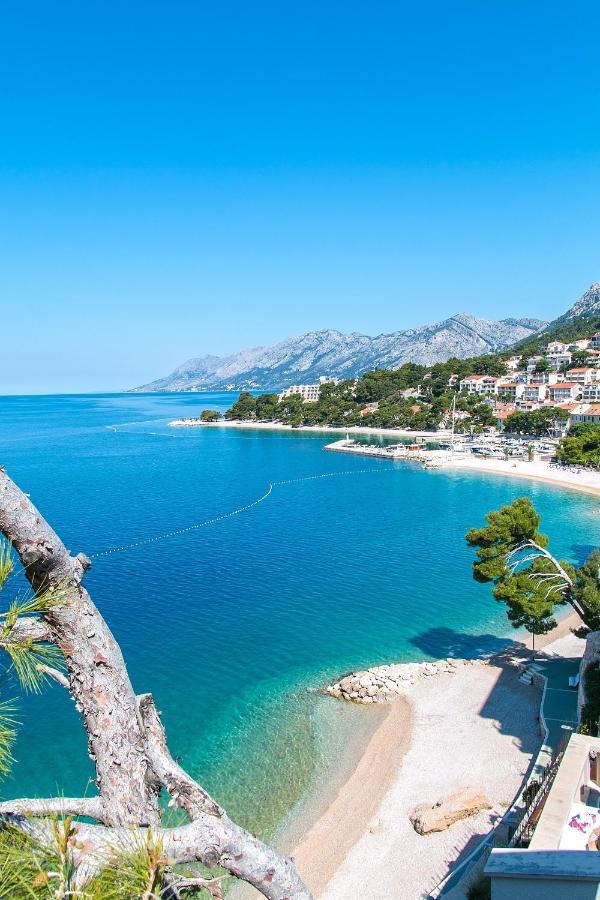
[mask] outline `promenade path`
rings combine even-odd
[[[569,678],[578,674],[581,657],[566,657],[555,655],[548,656],[540,654],[536,656],[535,664],[547,680],[546,692],[543,705],[543,712],[548,730],[547,744],[553,751],[557,750],[564,738],[566,733],[577,728],[577,704],[578,690],[569,687]]]

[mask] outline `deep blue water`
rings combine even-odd
[[[470,576],[471,555],[463,536],[488,510],[523,494],[533,498],[558,554],[577,562],[600,540],[596,499],[539,484],[469,473],[426,472],[411,464],[356,458],[322,451],[329,437],[303,433],[168,428],[168,420],[208,407],[227,408],[230,395],[181,395],[0,397],[0,462],[31,497],[71,549],[92,555],[198,524],[254,502],[276,483],[267,499],[245,511],[172,537],[95,559],[85,583],[120,641],[136,690],[154,692],[174,751],[214,795],[247,825],[266,833],[301,794],[314,774],[358,725],[357,714],[314,691],[328,679],[354,668],[383,662],[476,653],[493,648],[508,631],[502,608]],[[3,786],[4,795],[80,794],[91,772],[80,722],[64,689],[50,684],[40,696],[19,698],[21,725],[13,774]]]

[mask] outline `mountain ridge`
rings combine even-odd
[[[208,355],[188,359],[167,376],[133,389],[134,392],[264,389],[287,387],[295,383],[315,382],[322,375],[341,378],[357,377],[370,369],[381,367],[394,368],[406,362],[412,362],[429,365],[454,357],[465,358],[503,349],[535,333],[548,324],[544,321],[530,318],[491,321],[461,312],[443,320],[414,328],[371,336],[356,332],[345,334],[335,329],[322,329],[287,338],[274,345],[249,348],[223,357]]]

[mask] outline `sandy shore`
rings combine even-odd
[[[476,664],[459,668],[453,675],[441,674],[408,687],[404,698],[390,705],[390,712],[371,739],[357,767],[321,818],[307,831],[293,852],[300,871],[318,900],[416,900],[445,876],[450,865],[485,835],[511,802],[540,744],[538,689],[519,683],[515,667],[500,657],[488,665]],[[448,831],[421,837],[412,828],[407,815],[417,804],[435,799],[469,783],[484,788],[493,805],[491,810],[456,824]],[[580,623],[575,615],[565,617],[553,633],[535,642],[548,653],[570,651],[583,643],[572,636],[571,629]],[[514,654],[525,651],[524,644],[514,643]]]
[[[292,854],[300,870],[316,897],[320,896],[342,862],[369,828],[377,828],[371,824],[382,800],[395,781],[412,738],[413,706],[406,700],[401,699],[389,706],[386,718],[371,738],[358,764],[348,780],[322,816],[312,826],[294,849]]]
[[[309,433],[329,433],[339,436],[347,434],[352,435],[371,435],[404,438],[425,438],[431,441],[438,439],[447,439],[451,434],[450,430],[435,432],[398,429],[378,428],[363,426],[337,427],[320,425],[295,427],[281,423],[244,421],[222,421],[207,423],[192,419],[179,419],[168,423],[172,427],[230,428],[247,430],[292,432],[296,434]]]
[[[467,469],[473,471],[523,478],[539,481],[594,495],[600,497],[600,472],[589,472],[584,470],[580,472],[550,466],[547,462],[539,461],[523,461],[487,459],[464,455],[456,454],[456,457],[449,458],[439,467],[441,471],[449,469]]]

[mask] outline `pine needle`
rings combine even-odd
[[[37,643],[30,639],[20,642],[9,642],[4,645],[3,649],[9,654],[15,674],[24,690],[28,692],[38,693],[49,677],[48,673],[42,668],[46,666],[60,670],[64,669],[64,661],[60,652],[53,644]]]
[[[13,571],[14,567],[12,552],[12,544],[3,538],[0,538],[0,590],[3,588],[7,580]]]

